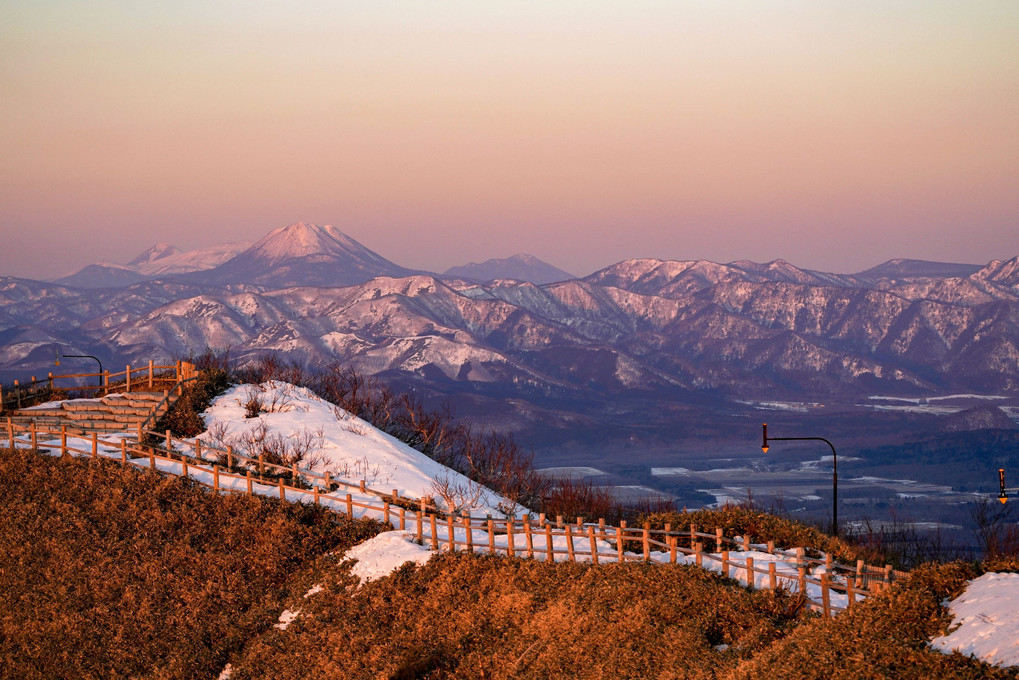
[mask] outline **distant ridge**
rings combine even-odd
[[[853,278],[869,280],[888,279],[934,278],[965,278],[982,269],[982,265],[926,261],[922,260],[897,258],[890,260],[882,264],[854,275]]]
[[[576,279],[574,275],[545,262],[531,255],[522,253],[506,258],[493,258],[481,263],[474,263],[450,268],[442,275],[445,277],[462,279],[481,283],[497,279],[510,279],[530,282],[538,285]]]

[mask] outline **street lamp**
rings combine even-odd
[[[998,500],[1004,505],[1008,499],[1007,492],[1015,493],[1019,492],[1019,488],[1014,488],[1006,489],[1005,482],[1005,471],[1003,467],[998,470],[999,476],[1000,491],[999,493]]]
[[[103,369],[102,364],[99,358],[93,355],[63,355],[60,350],[59,345],[56,350],[55,365],[59,366],[61,358],[89,358],[94,360],[97,362],[99,369],[99,387],[103,387]]]
[[[835,447],[827,439],[819,437],[771,437],[770,441],[821,441],[827,444],[831,448],[833,456],[833,479],[832,483],[833,495],[832,522],[832,534],[838,535],[839,528],[837,512],[838,503],[837,498],[838,481],[837,474],[837,459]],[[767,424],[763,423],[763,429],[762,452],[767,453],[769,449],[769,438],[767,431]]]

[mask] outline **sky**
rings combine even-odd
[[[96,261],[125,262],[160,240],[188,249],[239,240],[256,240],[277,227],[301,221],[332,225],[398,264],[432,271],[525,251],[579,276],[626,258],[788,261],[801,267],[851,274],[896,257],[982,264],[1019,255],[1019,4],[1013,0],[923,1],[595,0],[214,1],[37,0],[0,3],[0,275],[54,278]]]

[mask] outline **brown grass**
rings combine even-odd
[[[234,664],[233,680],[256,678],[493,678],[711,678],[771,643],[802,618],[791,599],[768,591],[750,592],[731,582],[694,568],[635,564],[594,566],[571,563],[557,564],[446,552],[420,568],[403,568],[391,576],[350,591],[355,582],[344,569],[336,569],[324,580],[325,591],[299,603],[304,615],[284,631],[272,630],[255,641]],[[715,650],[723,643],[732,646],[728,652]]]
[[[785,638],[739,666],[732,677],[746,680],[765,677],[778,677],[786,679],[829,678],[893,678],[927,680],[934,678],[1019,678],[1019,669],[1004,670],[991,667],[958,654],[946,655],[928,648],[930,638],[945,633],[951,621],[947,610],[938,605],[942,600],[957,595],[968,579],[974,578],[980,573],[974,565],[963,563],[928,565],[917,569],[908,580],[880,595],[874,596],[832,620],[800,627]]]
[[[722,527],[725,535],[731,537],[742,535],[754,542],[774,541],[778,548],[808,547],[818,552],[831,553],[836,559],[845,560],[866,559],[874,563],[879,563],[881,555],[845,540],[831,536],[817,529],[796,521],[771,514],[762,510],[738,504],[728,504],[718,508],[707,508],[695,511],[658,513],[649,514],[644,519],[650,522],[653,529],[663,529],[666,524],[671,524],[674,530],[687,531],[691,523],[696,525],[698,531],[713,533],[716,527]]]
[[[377,533],[379,525],[370,521],[350,522],[319,508],[287,504],[269,499],[214,495],[185,480],[118,467],[106,461],[56,459],[25,451],[0,451],[0,678],[216,678],[230,654],[237,652],[246,641],[275,622],[292,579],[325,551],[342,550]]]

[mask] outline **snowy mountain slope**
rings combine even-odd
[[[235,242],[215,245],[211,247],[185,252],[168,243],[157,244],[144,251],[125,265],[106,262],[89,265],[72,274],[53,280],[55,284],[83,288],[113,288],[128,285],[151,278],[174,275],[211,269],[235,256],[249,246],[250,242]]]
[[[207,270],[216,267],[241,253],[252,245],[250,240],[218,244],[204,248],[184,252],[169,244],[157,244],[141,254],[128,264],[138,272],[150,277],[155,277]]]

